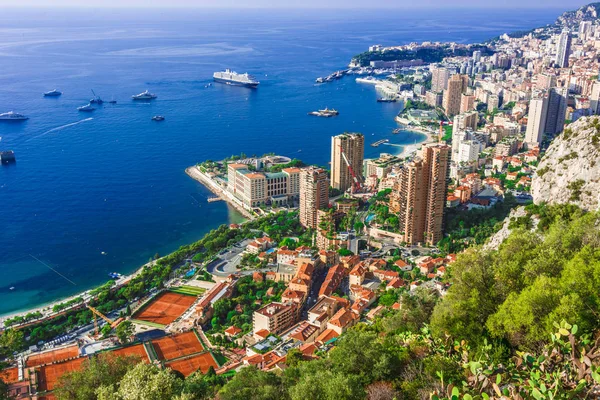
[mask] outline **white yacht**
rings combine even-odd
[[[77,108],[78,111],[83,112],[90,112],[95,110],[95,108],[90,104],[86,104],[88,105],[82,106]]]
[[[26,120],[29,118],[28,117],[22,114],[16,113],[12,111],[0,114],[0,120],[15,121]]]
[[[43,95],[46,97],[57,97],[62,95],[62,92],[61,92],[56,89],[49,91],[44,93]]]
[[[132,98],[134,100],[151,100],[157,98],[157,95],[154,94],[149,92],[148,90],[136,95],[133,95]]]

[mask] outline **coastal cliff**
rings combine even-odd
[[[531,192],[537,205],[542,202],[553,204],[573,203],[587,210],[598,210],[600,202],[600,117],[587,117],[580,119],[565,129],[563,133],[553,140],[541,161],[532,182]]]

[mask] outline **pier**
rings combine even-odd
[[[185,171],[187,175],[199,182],[221,199],[237,210],[242,215],[250,220],[254,219],[256,217],[250,211],[245,208],[241,202],[232,195],[226,192],[222,187],[199,170],[196,166],[187,167]]]
[[[224,200],[221,197],[217,196],[212,196],[214,197],[208,197],[207,200],[209,203],[220,201]]]
[[[389,139],[383,139],[378,141],[377,141],[371,144],[372,147],[377,147],[382,144],[390,142],[389,141]]]

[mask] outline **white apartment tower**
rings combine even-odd
[[[539,96],[541,97],[531,99],[529,107],[528,120],[525,137],[525,142],[528,147],[532,147],[539,146],[542,142],[546,121],[548,106],[548,98],[544,95]]]

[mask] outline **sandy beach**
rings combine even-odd
[[[70,301],[79,297],[82,297],[85,303],[90,297],[88,292],[95,289],[97,287],[94,287],[74,295],[51,302],[37,307],[0,316],[0,329],[4,327],[4,322],[8,319],[10,319],[16,316],[24,316],[29,313],[41,312],[43,316],[40,320],[59,314],[63,313],[71,309],[81,305],[81,303],[77,303],[72,307],[66,308],[56,313],[51,310],[56,305]],[[154,260],[145,264],[138,268],[132,273],[128,275],[122,275],[122,277],[117,280],[117,285],[123,285],[139,274],[147,266],[151,265],[155,262]],[[36,321],[35,319],[30,321]]]
[[[426,135],[426,139],[422,142],[411,145],[404,146],[402,151],[398,155],[398,157],[403,158],[407,157],[411,155],[416,152],[419,148],[426,144],[436,142],[437,139],[432,132],[421,128],[411,127],[406,129],[406,130],[420,133]]]

